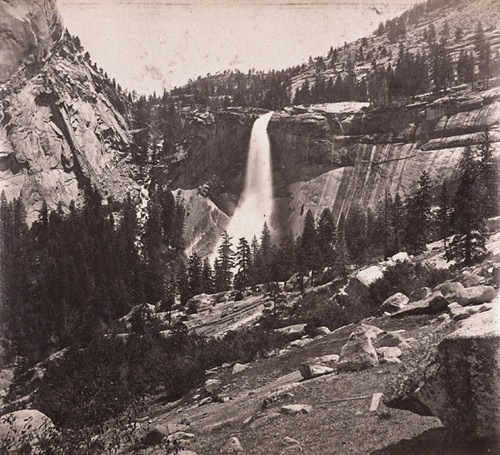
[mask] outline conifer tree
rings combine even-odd
[[[246,239],[243,237],[239,239],[236,254],[236,260],[237,272],[235,276],[234,283],[235,288],[241,291],[250,284],[251,263],[251,250],[249,245]]]
[[[337,238],[335,222],[331,211],[329,208],[325,208],[322,212],[318,221],[317,237],[318,239],[318,249],[320,256],[322,266],[329,266],[333,265],[333,261],[334,259],[333,254]]]
[[[195,251],[190,257],[188,272],[188,276],[189,288],[190,297],[197,295],[203,292],[202,287],[202,264],[201,259]]]
[[[465,265],[471,265],[474,260],[482,256],[485,252],[484,245],[484,239],[482,232],[484,225],[483,213],[478,209],[482,204],[478,178],[480,174],[479,166],[470,147],[466,147],[459,167],[460,177],[454,202],[454,212],[453,216],[454,228],[457,233],[453,238],[449,246],[449,258],[465,263]]]
[[[235,265],[235,257],[232,245],[231,238],[225,230],[222,236],[222,241],[218,249],[218,255],[215,269],[216,277],[216,283],[217,291],[225,291],[230,289],[233,274],[232,270]]]

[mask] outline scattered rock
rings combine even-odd
[[[463,438],[471,440],[498,436],[500,416],[498,405],[500,401],[500,333],[500,319],[497,311],[485,311],[471,316],[458,324],[458,329],[446,336],[436,349],[433,356],[429,358],[411,375],[397,387],[397,393],[385,402],[388,406],[410,410],[421,415],[434,415],[459,438]]]
[[[294,404],[290,405],[285,405],[281,407],[280,411],[282,414],[289,415],[306,414],[310,414],[312,411],[312,407],[311,405],[303,404]]]
[[[235,374],[241,372],[247,369],[249,366],[248,364],[244,364],[236,363],[233,367],[232,371],[234,375]]]
[[[312,334],[314,338],[315,337],[329,335],[331,332],[329,328],[324,326],[320,326],[315,329],[314,330]]]
[[[50,418],[37,410],[28,409],[13,412],[3,415],[0,419],[0,441],[9,441],[6,454],[16,454],[21,453],[21,448],[27,445],[37,454],[38,447],[43,440],[53,437],[57,432]]]
[[[226,454],[239,453],[243,452],[243,448],[238,438],[233,436],[228,441],[225,446],[221,449],[220,453],[222,454]]]
[[[423,300],[427,299],[432,294],[432,290],[430,288],[426,287],[422,287],[422,288],[416,290],[411,293],[409,297],[409,302],[411,302]]]
[[[300,365],[299,370],[301,374],[304,379],[311,379],[315,377],[327,374],[334,372],[333,368],[326,366],[307,362]]]
[[[285,341],[293,341],[301,338],[305,334],[305,330],[306,324],[297,324],[277,329],[275,329],[275,332],[282,336]]]
[[[338,371],[348,371],[364,369],[374,366],[378,364],[378,359],[377,354],[372,344],[370,333],[374,334],[376,331],[370,330],[372,327],[381,332],[383,331],[375,327],[362,325],[352,332],[346,344],[342,347],[338,365]],[[376,334],[372,337],[376,338]]]
[[[409,300],[407,296],[403,294],[398,292],[387,299],[383,302],[380,308],[381,312],[387,312],[392,313],[400,310],[408,304]]]

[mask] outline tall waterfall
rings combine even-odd
[[[274,112],[269,112],[259,117],[253,124],[249,146],[246,171],[245,184],[237,207],[227,229],[229,236],[233,238],[233,246],[237,245],[239,238],[244,237],[250,242],[255,234],[259,238],[265,221],[269,227],[273,208],[272,173],[270,143],[266,128]],[[213,257],[217,255],[217,250],[214,251]]]

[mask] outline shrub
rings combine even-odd
[[[372,283],[369,289],[369,293],[372,300],[372,304],[377,308],[388,298],[398,292],[400,292],[408,296],[414,291],[423,287],[428,287],[433,288],[438,284],[452,278],[452,272],[446,269],[437,269],[426,264],[418,263],[414,264],[410,262],[400,262],[392,266],[389,266],[384,272],[383,277]]]

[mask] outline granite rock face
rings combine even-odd
[[[0,81],[5,80],[16,72],[21,64],[33,64],[41,62],[49,57],[55,44],[62,38],[64,29],[62,20],[57,10],[55,0],[17,0],[13,2],[4,1],[0,3]]]
[[[0,175],[7,200],[20,196],[27,209],[28,223],[35,219],[44,200],[52,211],[60,203],[63,210],[68,208],[72,199],[78,206],[83,200],[84,188],[95,187],[103,198],[123,199],[127,192],[133,193],[139,188],[131,177],[131,165],[125,159],[125,153],[133,142],[129,126],[128,102],[115,89],[103,74],[95,69],[67,37],[61,37],[63,31],[54,0],[21,1],[17,2],[3,2],[0,6],[0,33],[10,38],[0,40],[0,57],[12,53],[18,56],[18,73],[0,85]],[[15,33],[33,34],[35,41],[30,45]],[[14,70],[16,60],[11,58],[11,65],[4,68],[8,76]],[[14,46],[19,40],[29,48],[21,49]]]

